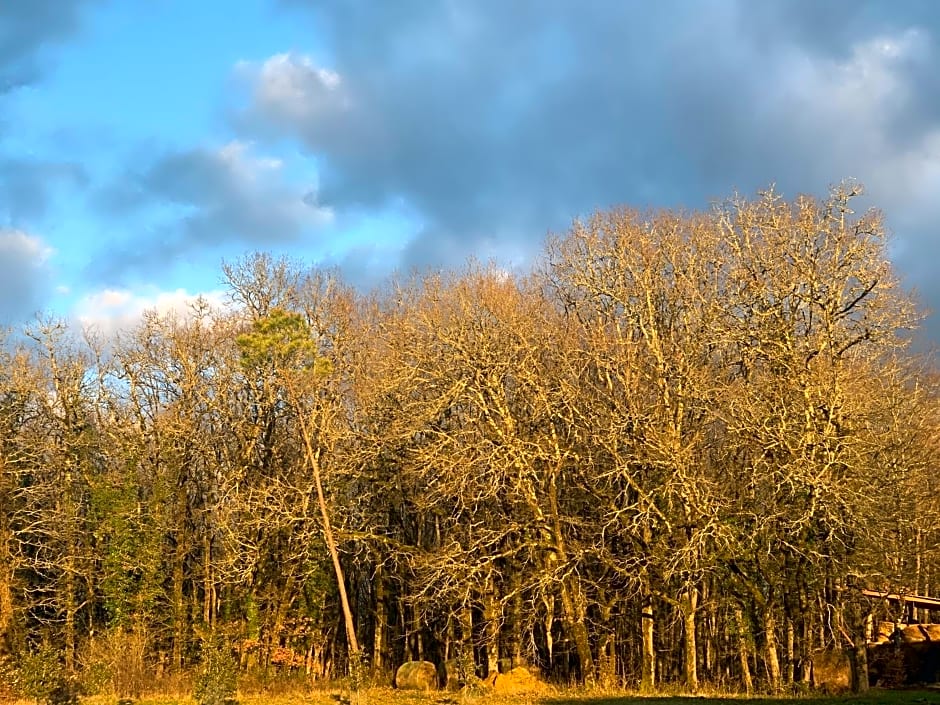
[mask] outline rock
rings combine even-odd
[[[433,663],[426,661],[410,661],[403,664],[398,668],[395,678],[395,684],[398,689],[421,690],[438,690],[438,680],[437,669]]]
[[[840,650],[816,650],[813,655],[812,671],[813,675],[813,684],[818,688],[827,693],[832,694],[843,692],[849,689],[851,677],[850,663],[845,653]]]
[[[919,624],[905,626],[901,631],[901,639],[902,643],[919,643],[927,640],[926,634]]]
[[[506,695],[524,693],[542,693],[548,691],[548,685],[524,667],[517,667],[505,674],[492,674],[487,680],[494,693]]]
[[[895,631],[895,625],[893,622],[885,621],[878,622],[877,630],[873,636],[873,642],[881,643],[890,641]]]

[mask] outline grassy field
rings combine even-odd
[[[487,695],[465,696],[458,693],[422,693],[384,688],[373,688],[361,693],[358,700],[349,701],[348,694],[339,690],[277,695],[243,695],[238,698],[239,705],[743,705],[750,703],[763,705],[940,705],[940,689],[888,691],[876,689],[863,696],[857,695],[786,697],[700,696],[667,696],[643,697],[632,695],[596,695],[579,691],[560,691],[546,695]],[[193,699],[186,697],[144,697],[135,705],[193,705]],[[96,696],[83,699],[84,705],[116,705],[117,699],[113,697]]]

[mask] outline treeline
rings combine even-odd
[[[137,327],[106,338],[44,318],[6,341],[0,377],[0,651],[11,661],[51,647],[70,672],[90,668],[91,654],[127,649],[150,675],[183,671],[197,663],[210,635],[224,635],[245,669],[297,669],[323,679],[361,666],[382,678],[407,659],[456,660],[480,676],[524,662],[554,680],[642,687],[709,682],[751,691],[810,681],[815,653],[832,648],[864,660],[866,617],[896,617],[860,595],[859,586],[928,595],[940,588],[937,376],[905,347],[920,314],[891,271],[881,217],[851,211],[853,190],[845,186],[824,199],[783,200],[773,192],[731,201],[704,213],[599,212],[548,243],[538,264],[523,278],[484,265],[399,282],[365,296],[332,275],[260,254],[223,266],[230,302],[221,310],[198,302],[187,315],[147,314]]]

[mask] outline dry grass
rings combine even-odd
[[[676,695],[642,696],[627,693],[556,689],[550,694],[539,695],[467,694],[440,691],[428,693],[397,690],[393,688],[371,688],[360,693],[358,698],[350,700],[348,691],[337,688],[274,695],[254,694],[239,694],[238,705],[743,705],[750,702],[756,705],[940,705],[940,689],[908,690],[891,691],[875,689],[865,695],[824,696],[815,694],[802,697],[747,697],[739,695]],[[134,705],[195,705],[193,698],[186,696],[145,696]],[[117,705],[119,699],[114,696],[92,696],[82,699],[83,705]],[[6,705],[35,705],[29,701],[20,701]]]
[[[940,705],[940,690],[935,689],[894,691],[874,690],[865,695],[786,697],[751,697],[724,695],[711,696],[671,695],[643,697],[633,694],[588,692],[581,690],[555,690],[552,694],[534,695],[509,695],[493,694],[465,695],[460,693],[399,691],[392,688],[371,688],[361,692],[358,699],[350,701],[348,691],[337,688],[277,695],[248,694],[239,696],[238,705],[743,705],[749,701],[759,705]],[[191,697],[148,696],[136,701],[136,705],[195,705]],[[83,705],[117,705],[118,698],[111,696],[94,696],[83,699]],[[27,700],[14,705],[34,705]]]

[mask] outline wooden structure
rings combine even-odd
[[[905,594],[893,592],[881,591],[866,589],[862,589],[861,592],[863,596],[882,600],[894,603],[902,607],[905,611],[906,623],[915,623],[914,612],[915,609],[931,610],[940,612],[940,598]]]

